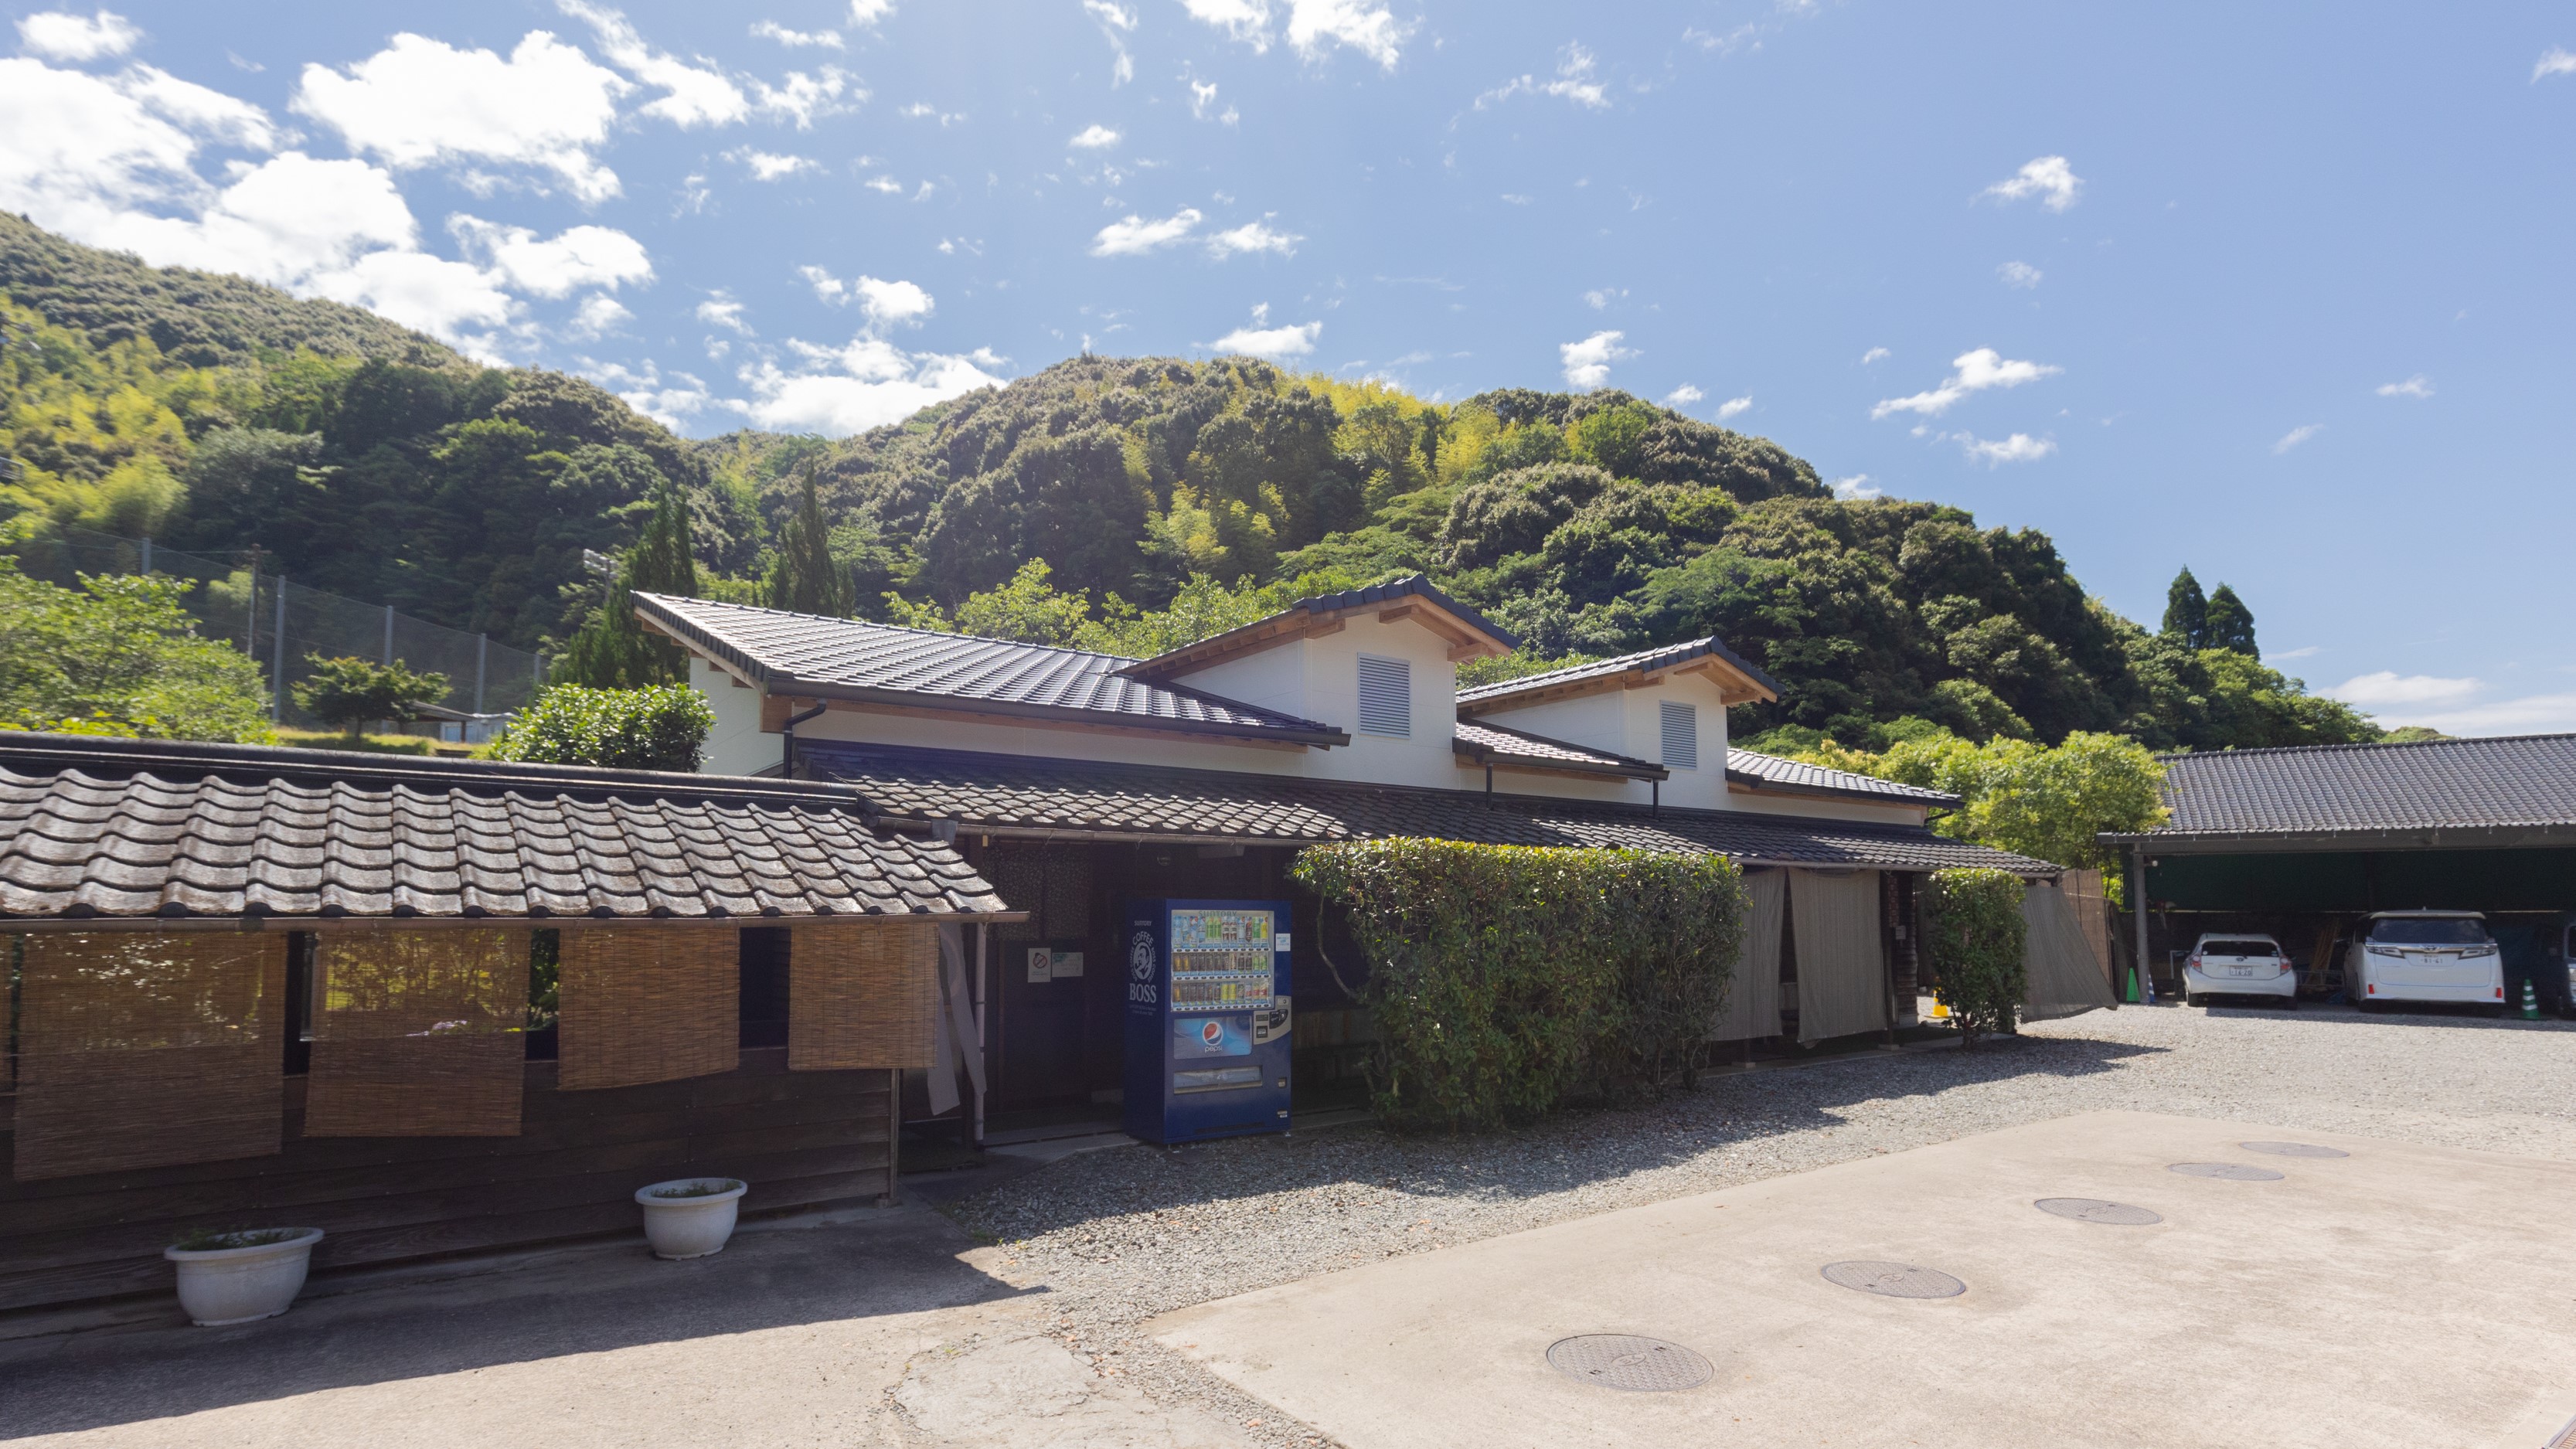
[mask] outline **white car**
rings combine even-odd
[[[2295,1010],[2297,1000],[2298,968],[2273,937],[2256,933],[2210,933],[2201,935],[2184,963],[2183,976],[2185,1004],[2199,1005],[2212,994],[2275,997],[2285,1006]]]
[[[2413,910],[2373,913],[2365,934],[2353,943],[2347,958],[2346,984],[2353,1001],[2366,1012],[2399,1002],[2471,1004],[2500,1014],[2506,1006],[2502,950],[2488,934],[2483,914],[2464,911]]]

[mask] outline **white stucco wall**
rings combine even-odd
[[[1724,783],[1727,717],[1722,690],[1704,674],[1685,674],[1640,688],[1611,690],[1523,707],[1480,712],[1477,717],[1502,726],[1662,764],[1660,704],[1666,700],[1692,705],[1697,711],[1698,767],[1673,769],[1661,788],[1662,803],[1693,808],[1724,809],[1734,806]],[[1634,798],[1644,798],[1646,786],[1640,781]]]

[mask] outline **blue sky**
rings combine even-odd
[[[526,0],[371,6],[195,3],[15,13],[17,55],[0,62],[0,205],[79,239],[368,304],[492,359],[585,372],[692,435],[750,425],[844,433],[1073,354],[1244,351],[1453,399],[1488,387],[1621,387],[1780,441],[1852,492],[1938,500],[2052,535],[2089,588],[2151,625],[2178,565],[2246,595],[2272,662],[2399,722],[2477,733],[2576,728],[2576,642],[2570,639],[2571,172],[2576,172],[2576,16],[2562,7],[1956,5],[1859,0],[1558,6],[1338,0],[787,0],[746,8]]]

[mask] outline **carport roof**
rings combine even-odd
[[[2143,843],[2155,848],[2346,848],[2364,846],[2451,848],[2576,844],[2576,733],[2380,744],[2294,747],[2177,754],[2163,757],[2168,770],[2162,793],[2171,818],[2153,832],[2104,834],[2105,844]]]

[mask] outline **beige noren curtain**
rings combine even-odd
[[[799,925],[792,928],[789,982],[788,1069],[792,1070],[928,1068],[932,1065],[938,967],[938,927],[933,924],[899,924],[875,920]]]
[[[99,933],[27,935],[22,956],[19,1089],[16,1103],[14,1176],[21,1181],[271,1155],[281,1151],[286,935]]]
[[[1744,948],[1731,976],[1724,1010],[1712,1025],[1711,1041],[1738,1041],[1779,1035],[1781,1027],[1780,963],[1786,875],[1779,869],[1748,872],[1746,882],[1749,906]]]
[[[319,934],[316,940],[312,1056],[307,1080],[305,1137],[512,1136],[520,1134],[531,935],[528,930],[359,930]]]
[[[566,1090],[604,1089],[728,1072],[739,1067],[739,931],[694,925],[567,927],[561,933],[559,1088]]]
[[[2095,955],[2065,894],[2048,883],[2032,883],[2024,898],[2026,1002],[2022,1015],[2025,1020],[2044,1020],[2072,1016],[2093,1008],[2114,1005],[2107,974]]]
[[[1801,1042],[1809,1042],[1888,1026],[1884,956],[1880,917],[1880,885],[1875,871],[1830,875],[1809,871],[1790,871],[1791,915],[1795,930]]]

